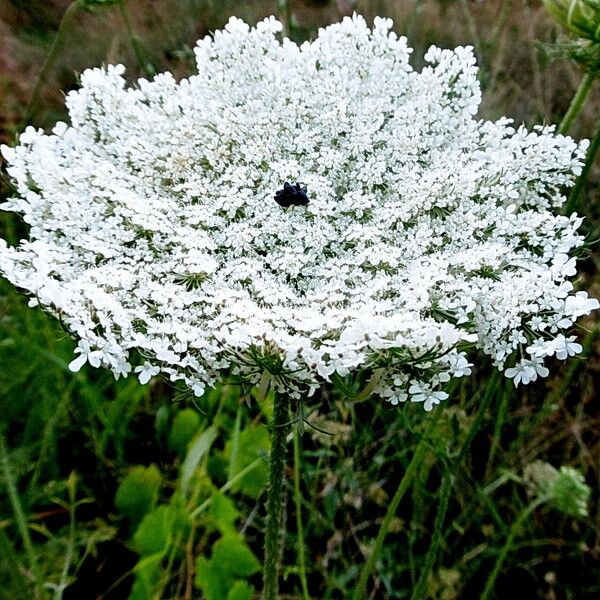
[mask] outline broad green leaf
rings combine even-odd
[[[184,497],[187,493],[190,481],[195,471],[205,454],[207,454],[217,436],[217,430],[215,426],[210,426],[209,428],[197,436],[191,444],[188,452],[181,468],[181,489]]]
[[[248,546],[238,534],[227,534],[218,540],[213,547],[211,560],[218,564],[223,571],[235,578],[242,577],[248,577],[260,570],[260,564]]]
[[[170,411],[167,406],[163,405],[157,410],[155,418],[155,430],[156,438],[159,442],[163,440],[167,435],[168,424]]]
[[[177,453],[182,460],[187,452],[188,444],[192,441],[199,431],[201,424],[201,419],[197,412],[189,407],[178,412],[173,420],[170,431],[168,441],[169,448]]]
[[[212,498],[210,506],[210,513],[214,521],[217,528],[222,534],[231,533],[235,531],[235,526],[234,524],[240,514],[231,500],[222,494],[218,493]]]
[[[134,566],[135,580],[128,600],[148,600],[154,597],[155,592],[160,582],[160,578],[162,573],[162,567],[163,553],[158,553],[143,558]]]
[[[168,505],[164,504],[159,506],[153,511],[145,516],[135,533],[133,539],[134,546],[137,552],[143,555],[149,555],[166,552],[177,535],[185,536],[189,524],[189,517],[179,497],[175,496]]]
[[[255,593],[255,588],[248,583],[247,581],[243,580],[236,580],[227,595],[226,600],[251,600],[251,599]]]
[[[258,458],[267,454],[270,449],[270,437],[267,427],[263,425],[247,427],[241,431],[239,438],[239,452],[237,464],[238,472],[244,469]],[[257,498],[266,484],[268,479],[268,467],[266,462],[257,467],[241,479],[238,485],[232,489],[238,489],[243,494],[252,498]],[[226,454],[231,450],[226,445]]]
[[[233,584],[233,578],[223,571],[215,561],[210,560],[203,556],[199,556],[196,562],[196,567],[195,586],[201,590],[205,600],[226,600],[228,592]]]
[[[134,528],[150,510],[155,506],[162,480],[159,470],[154,464],[147,467],[141,466],[136,466],[128,473],[120,484],[117,490],[115,500],[115,504],[120,513],[128,517]]]

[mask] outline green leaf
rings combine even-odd
[[[195,586],[201,590],[203,595],[206,600],[227,600],[228,590],[233,586],[233,579],[219,568],[219,565],[203,556],[199,556],[196,562],[196,567]]]
[[[222,537],[214,544],[210,561],[201,555],[197,560],[195,584],[200,589],[207,600],[245,600],[249,598],[248,591],[252,594],[255,590],[243,582],[236,582],[236,579],[252,575],[260,569],[260,564],[250,549],[236,532]]]
[[[134,528],[155,505],[162,480],[160,473],[157,467],[153,464],[147,467],[141,466],[135,466],[125,477],[120,484],[117,490],[115,500],[115,504],[120,513],[128,517]]]
[[[160,442],[165,438],[167,434],[168,424],[170,412],[167,406],[163,405],[157,410],[155,418],[155,429],[156,439]]]
[[[164,554],[169,548],[176,535],[184,536],[189,526],[189,517],[180,497],[175,495],[170,504],[159,505],[154,511],[145,516],[135,533],[133,539],[134,546],[137,552],[143,555]]]
[[[251,599],[255,593],[255,588],[247,582],[243,580],[236,580],[227,595],[226,600],[251,600]]]
[[[235,531],[235,522],[239,516],[239,512],[235,507],[232,501],[222,494],[218,493],[212,499],[210,506],[210,514],[214,521],[217,528],[222,534],[231,533]]]
[[[215,426],[210,426],[209,428],[197,436],[191,445],[181,468],[181,489],[184,497],[187,493],[191,478],[203,457],[209,450],[217,436],[218,431]]]
[[[269,453],[270,445],[270,437],[267,427],[263,425],[247,427],[241,431],[238,441],[238,449],[237,472],[241,471],[248,466],[258,458]],[[257,498],[266,484],[268,479],[268,464],[265,462],[240,479],[240,482],[232,488],[234,492],[238,490],[243,494],[252,498]],[[230,455],[232,448],[231,442],[227,442],[224,453],[226,459]]]
[[[135,580],[128,600],[147,600],[154,597],[155,592],[159,584],[162,571],[162,567],[163,553],[158,553],[143,558],[134,566]]]
[[[238,534],[227,534],[218,540],[213,547],[211,560],[218,564],[223,571],[235,578],[240,577],[247,577],[252,575],[260,570],[260,564],[250,549]]]
[[[187,408],[178,412],[173,420],[168,439],[168,444],[170,449],[176,452],[182,460],[187,452],[188,444],[194,439],[201,427],[201,419],[197,412],[191,408]]]

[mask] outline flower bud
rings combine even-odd
[[[588,39],[596,42],[600,42],[600,2],[597,0],[543,0],[546,7],[553,17],[572,33],[579,37]]]
[[[588,504],[591,491],[581,472],[571,467],[563,466],[558,470],[551,465],[541,461],[537,461],[524,468],[524,481],[529,495],[534,498],[547,501],[558,511],[568,516],[575,517],[585,517],[588,513]]]

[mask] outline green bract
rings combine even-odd
[[[556,19],[566,28],[577,36],[591,40],[595,42],[600,42],[600,1],[596,0],[543,0],[546,7],[551,14]]]

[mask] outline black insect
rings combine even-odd
[[[307,193],[307,188],[298,183],[292,185],[288,182],[285,182],[283,189],[277,191],[274,197],[276,202],[281,206],[285,208],[292,206],[304,206],[308,204],[309,200]]]

